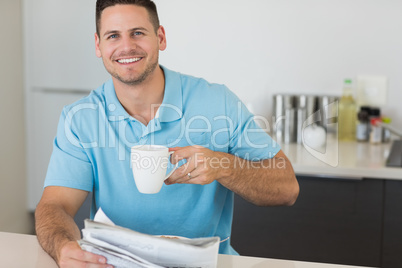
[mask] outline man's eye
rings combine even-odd
[[[136,36],[143,35],[143,33],[141,32],[134,32],[135,37]]]
[[[117,34],[113,34],[109,36],[109,39],[112,39],[117,38]]]

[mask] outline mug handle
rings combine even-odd
[[[173,174],[173,173],[178,167],[179,161],[178,163],[176,163],[175,167],[170,171],[172,172],[168,172],[170,173],[166,175],[165,180]],[[173,151],[171,152],[169,152],[169,158],[174,152]]]

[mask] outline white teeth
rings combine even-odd
[[[129,59],[121,59],[117,61],[120,63],[130,63],[135,62],[140,60],[142,58],[133,58]]]

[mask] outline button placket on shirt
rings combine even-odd
[[[140,125],[141,129],[141,133],[142,134],[138,135],[139,139],[135,145],[140,144],[151,144],[155,142],[152,140],[148,140],[151,133],[152,134],[153,134],[161,129],[161,125],[159,121],[159,119],[154,119],[149,122],[147,126],[138,121],[133,118],[133,119],[130,120],[130,124],[133,132],[138,134],[138,128]]]
[[[150,121],[143,135],[145,137],[146,136],[150,137],[149,136],[151,133],[151,135],[155,135],[155,133],[161,129],[161,126],[158,118],[157,118]],[[155,143],[154,139],[150,138],[152,139],[148,142],[151,144]],[[146,132],[146,135],[144,135],[145,134]]]

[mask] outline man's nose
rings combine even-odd
[[[125,36],[122,40],[122,47],[121,45],[122,50],[127,51],[135,49],[137,46],[136,41],[130,36]]]

